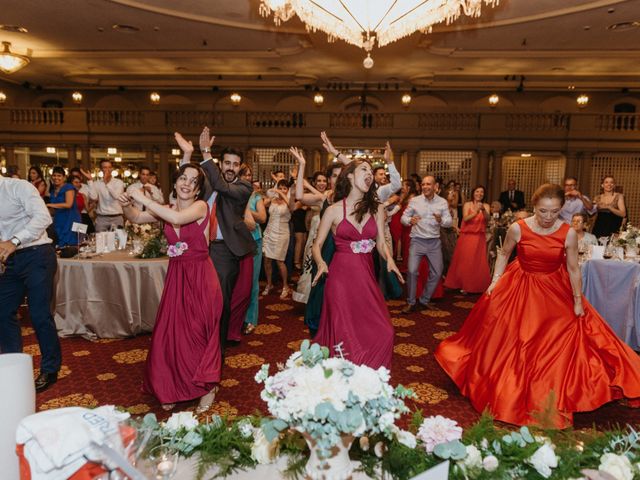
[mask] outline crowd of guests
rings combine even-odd
[[[438,349],[438,361],[480,410],[488,405],[502,420],[526,424],[533,400],[527,395],[517,407],[509,406],[497,385],[492,395],[482,394],[482,381],[473,380],[491,357],[497,364],[513,362],[513,356],[495,348],[497,334],[520,356],[517,331],[507,339],[503,328],[478,333],[488,315],[497,326],[509,322],[508,311],[524,319],[525,313],[508,298],[519,282],[530,298],[540,294],[537,283],[529,283],[527,273],[536,269],[558,276],[545,283],[564,318],[559,337],[570,335],[575,316],[585,316],[591,330],[598,330],[608,346],[586,344],[582,337],[568,338],[566,343],[585,353],[583,359],[569,356],[553,380],[546,377],[538,390],[539,397],[549,382],[563,389],[565,372],[577,369],[576,377],[587,384],[594,378],[583,367],[600,363],[604,349],[618,360],[615,380],[604,367],[596,372],[601,387],[583,407],[562,397],[558,406],[569,415],[587,405],[590,409],[623,395],[632,398],[640,396],[640,368],[633,370],[639,362],[605,326],[601,316],[582,301],[580,280],[576,270],[579,242],[591,241],[584,227],[590,214],[597,213],[593,235],[608,235],[619,229],[626,214],[623,194],[616,191],[612,176],[606,178],[593,202],[579,191],[575,178],[566,178],[563,189],[552,184],[541,187],[533,197],[534,214],[526,211],[524,195],[512,179],[496,204],[487,203],[485,186],[476,186],[466,200],[460,185],[429,175],[402,179],[394,163],[391,147],[387,142],[382,165],[377,166],[342,154],[323,131],[321,144],[334,159],[326,169],[306,178],[304,153],[292,146],[291,153],[298,164],[289,174],[273,172],[273,187],[264,192],[238,150],[224,147],[216,165],[211,154],[214,138],[205,126],[197,142],[204,161],[191,164],[194,145],[177,132],[174,136],[184,155],[173,180],[172,202],[168,206],[146,167],[140,170],[137,182],[125,188],[109,160],[101,160],[99,180],[80,168],[66,180],[64,169],[54,168],[48,190],[37,168],[29,182],[0,178],[0,202],[11,206],[0,218],[0,261],[5,275],[0,276],[0,352],[21,351],[16,311],[27,289],[32,320],[42,350],[42,369],[35,385],[40,392],[56,381],[60,363],[60,348],[49,306],[56,260],[46,228],[53,223],[57,246],[74,245],[68,227],[92,211],[96,232],[123,226],[124,219],[134,223],[163,222],[164,233],[170,245],[169,264],[144,373],[143,388],[169,410],[179,402],[199,399],[198,413],[210,409],[220,384],[225,350],[257,326],[260,271],[264,269],[266,285],[261,294],[269,296],[277,281],[283,284],[278,296],[283,299],[291,295],[291,270],[300,272],[293,299],[305,303],[305,322],[314,341],[333,349],[337,344],[355,362],[375,368],[392,366],[394,331],[384,297],[401,297],[406,274],[406,313],[433,307],[432,301],[444,288],[486,293],[461,332]],[[514,212],[492,276],[487,251],[487,229],[506,212]],[[528,373],[504,366],[515,388],[526,389]],[[537,308],[540,318],[558,313],[540,301]],[[519,261],[506,266],[517,245]],[[545,358],[537,358],[537,371],[545,371]],[[50,293],[32,296],[35,287]],[[47,275],[39,274],[41,265],[47,265]],[[492,381],[493,371],[479,377]],[[503,275],[513,282],[499,281]],[[547,340],[536,340],[543,348]]]

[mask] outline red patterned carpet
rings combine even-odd
[[[153,397],[142,393],[140,387],[144,363],[151,335],[143,335],[135,338],[116,340],[105,339],[93,342],[80,338],[62,338],[63,364],[58,383],[37,396],[38,409],[46,409],[75,405],[91,407],[104,404],[119,405],[133,414],[157,413],[160,418],[168,416]],[[479,416],[436,363],[432,354],[439,341],[454,333],[462,324],[476,297],[449,294],[437,304],[441,311],[425,311],[403,316],[400,311],[403,301],[388,301],[396,332],[395,353],[392,370],[392,384],[401,383],[414,389],[419,397],[411,407],[421,408],[426,415],[439,414],[454,418],[465,426],[474,422]],[[214,405],[207,414],[217,413],[230,416],[253,413],[257,410],[267,413],[259,396],[260,388],[253,379],[256,372],[263,363],[270,363],[274,370],[276,362],[283,362],[307,335],[302,318],[304,306],[290,300],[282,301],[274,294],[261,299],[260,325],[251,335],[244,337],[241,345],[227,349],[222,385]],[[588,414],[575,415],[576,427],[588,427],[594,425],[601,429],[616,424],[640,424],[640,409],[632,409],[615,402]],[[23,329],[25,351],[34,356],[35,366],[39,365],[39,351],[33,330],[25,321]],[[194,409],[196,401],[178,405],[178,409]],[[361,322],[367,322],[366,312],[362,313]]]

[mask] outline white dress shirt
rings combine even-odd
[[[162,194],[159,188],[149,183],[143,185],[139,180],[129,186],[126,190],[127,194],[131,194],[132,190],[141,190],[145,187],[149,187],[151,191],[150,192],[145,188],[143,192],[145,196],[160,204],[164,204],[164,199]],[[133,206],[139,210],[144,210],[143,205],[137,201],[133,201]]]
[[[435,238],[440,238],[440,227],[450,227],[452,224],[452,217],[449,210],[448,201],[435,194],[432,199],[427,199],[425,195],[421,194],[412,198],[406,208],[401,218],[401,223],[407,226],[411,224],[411,218],[414,216],[420,216],[420,221],[413,226],[410,233],[410,237],[422,238],[426,239]],[[441,215],[441,223],[436,221],[434,214]]]
[[[382,204],[386,201],[396,192],[402,187],[401,177],[394,163],[388,164],[388,169],[390,181],[388,184],[378,187],[377,192],[379,200]]]
[[[118,200],[119,196],[125,192],[124,184],[121,180],[112,177],[107,184],[103,180],[93,181],[89,181],[87,185],[90,199],[97,202],[96,215],[122,215],[123,211],[122,207]]]
[[[565,198],[565,202],[560,212],[559,216],[562,221],[570,225],[572,220],[573,215],[579,213],[585,213],[591,215],[595,214],[597,211],[597,205],[593,203],[591,210],[587,210],[583,202],[580,198],[576,197]],[[588,201],[590,199],[586,196],[582,196]]]
[[[18,249],[51,243],[51,239],[47,236],[46,229],[52,222],[51,216],[37,189],[28,181],[19,179],[7,178],[0,176],[0,232],[0,241],[7,241],[14,237],[18,238],[21,243]]]

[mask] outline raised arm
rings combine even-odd
[[[256,223],[262,224],[266,221],[267,217],[265,205],[264,200],[261,194],[256,202],[256,211],[250,210],[251,214],[253,218]]]
[[[489,286],[486,291],[489,296],[507,267],[508,261],[513,250],[519,241],[521,233],[519,225],[517,223],[513,223],[508,230],[502,248],[498,249],[494,273],[491,284]]]
[[[93,201],[97,201],[98,197],[97,191],[92,177],[90,173],[90,172],[89,172],[83,169],[79,169],[82,174],[87,180],[87,188],[89,199]]]
[[[123,209],[124,215],[126,219],[132,223],[140,224],[143,223],[152,223],[158,221],[159,218],[154,215],[148,211],[143,212],[133,206],[129,195],[125,193],[120,196],[118,200]]]
[[[183,157],[180,161],[180,166],[189,163],[194,150],[193,144],[191,141],[187,141],[180,133],[174,131],[174,137],[179,146],[183,153]]]
[[[578,260],[578,241],[577,234],[574,229],[569,229],[565,242],[566,258],[566,264],[570,279],[573,295],[574,313],[578,316],[583,316],[584,312],[582,304],[582,278]]]
[[[384,158],[387,165],[390,179],[390,183],[382,186],[378,188],[378,196],[381,202],[385,202],[388,198],[400,189],[402,185],[400,174],[395,166],[393,159],[393,152],[390,146],[389,142],[387,142],[385,147]]]
[[[321,134],[321,139],[323,143],[323,146],[327,152],[334,156],[336,160],[344,165],[348,164],[353,160],[348,158],[338,150],[334,147],[327,134],[323,131]]]
[[[131,193],[131,198],[145,206],[145,208],[155,216],[174,225],[183,225],[203,219],[207,214],[207,204],[203,201],[197,201],[185,209],[178,211],[167,206],[161,205],[144,195],[141,190],[136,190]]]

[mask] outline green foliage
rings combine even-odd
[[[157,258],[167,255],[166,254],[168,246],[165,236],[161,234],[157,236],[149,239],[145,244],[142,253],[137,257],[146,259]]]

